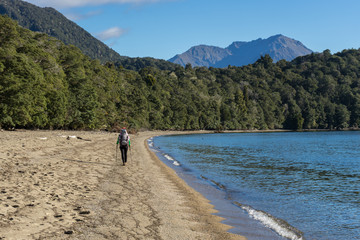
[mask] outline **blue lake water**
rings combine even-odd
[[[161,159],[183,176],[192,182],[201,182],[198,187],[207,189],[205,193],[221,196],[219,201],[214,198],[212,202],[219,210],[221,215],[221,206],[226,202],[237,210],[228,210],[232,213],[230,225],[236,226],[233,232],[246,236],[250,239],[315,239],[319,240],[338,239],[360,239],[360,132],[356,131],[346,132],[294,132],[272,133],[241,133],[203,134],[168,136],[162,136],[149,140],[149,144]],[[255,224],[269,230],[275,235],[267,235],[259,236],[243,231]],[[249,219],[248,226],[239,227],[246,224],[240,215],[246,215]],[[222,216],[227,217],[226,208]]]

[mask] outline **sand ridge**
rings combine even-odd
[[[243,237],[225,232],[229,227],[220,223],[221,218],[211,214],[215,211],[205,198],[190,187],[148,149],[146,139],[153,136],[172,133],[170,132],[142,132],[131,136],[132,144],[127,166],[122,166],[119,153],[115,162],[117,133],[76,131],[18,131],[12,132],[0,131],[0,239],[244,239]]]

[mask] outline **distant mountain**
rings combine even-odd
[[[59,12],[52,8],[41,8],[26,2],[18,0],[0,0],[0,14],[7,15],[18,22],[20,26],[38,32],[42,32],[54,37],[62,41],[66,44],[71,44],[77,46],[85,54],[94,59],[99,59],[101,62],[122,60],[127,58],[120,55],[105,44],[94,37],[89,33],[75,23],[68,19]]]
[[[189,50],[181,54],[179,54],[168,60],[168,61],[185,66],[188,62],[193,66],[220,67],[227,67],[228,65],[237,66],[241,66],[254,63],[262,56],[267,54],[276,62],[283,59],[290,61],[299,56],[307,55],[312,53],[312,51],[306,47],[299,41],[287,37],[279,34],[265,39],[260,38],[256,40],[248,42],[234,42],[226,48],[222,48],[213,46],[201,45],[190,48]]]
[[[187,63],[191,63],[193,67],[194,66],[207,66],[207,67],[215,65],[218,62],[230,55],[231,55],[231,52],[227,49],[222,48],[213,46],[201,45],[199,45],[191,48],[183,54],[177,55],[168,61],[175,63],[185,66]]]

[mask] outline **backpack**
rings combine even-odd
[[[127,146],[128,144],[128,136],[126,132],[127,131],[122,131],[120,135],[120,146]]]

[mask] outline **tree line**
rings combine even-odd
[[[291,62],[283,60],[275,64],[268,55],[261,57],[256,63],[242,67],[212,68],[175,65],[152,59],[136,59],[136,61],[101,64],[99,60],[92,60],[75,47],[61,42],[44,34],[30,31],[18,26],[16,22],[7,17],[0,16],[0,128],[56,129],[112,129],[124,124],[130,128],[190,130],[207,129],[329,129],[358,128],[360,124],[360,50],[351,49],[335,54],[326,51],[297,58]]]

